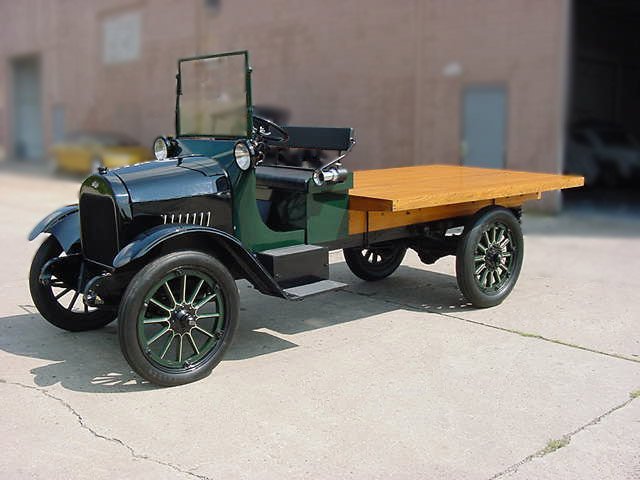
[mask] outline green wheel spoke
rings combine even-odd
[[[187,289],[187,276],[185,273],[182,278],[183,279],[182,286],[182,302],[183,304],[186,303]]]
[[[70,289],[72,288],[66,288],[60,293],[55,296],[56,301],[57,300],[61,298],[61,297],[65,295],[72,290]]]
[[[211,338],[214,338],[215,336],[215,335],[211,333],[196,325],[196,326],[193,327],[193,329],[198,331],[202,333]]]
[[[161,359],[163,359],[168,351],[175,337],[175,334],[172,334],[166,343],[164,347],[160,356]]]
[[[75,291],[75,292],[72,299],[67,308],[68,310],[72,310],[79,296],[79,292],[77,291]]]
[[[197,304],[194,305],[195,310],[199,309],[212,300],[217,297],[217,293],[213,293],[209,295],[208,295]]]
[[[480,283],[484,286],[486,287],[487,281],[487,279],[489,272],[488,270],[485,270],[480,279]]]
[[[220,317],[220,313],[211,313],[207,314],[197,315],[197,319],[215,318],[219,318]]]
[[[168,312],[172,312],[172,308],[169,307],[158,301],[153,298],[152,298],[148,301],[151,303],[152,303],[158,307]]]
[[[489,236],[487,231],[486,230],[483,234],[483,239],[486,240],[485,243],[486,246],[488,247],[491,243]]]
[[[156,317],[154,318],[146,318],[142,321],[145,325],[149,324],[153,324],[166,323],[171,318],[169,317]]]
[[[147,343],[147,345],[150,345],[156,341],[168,332],[170,331],[170,328],[167,326],[154,335]]]
[[[182,361],[183,347],[183,336],[181,335],[179,335],[178,352],[178,356],[177,361],[180,362]]]
[[[167,282],[164,283],[164,288],[172,302],[173,302],[173,307],[174,309],[177,304],[179,302],[177,302],[173,293],[167,281]]]
[[[191,345],[191,346],[196,354],[197,355],[201,354],[200,353],[200,352],[190,332],[189,334],[188,332],[187,336]]]
[[[196,288],[190,297],[187,303],[192,304],[199,293],[205,281],[203,280],[205,279],[201,279],[198,284]]]

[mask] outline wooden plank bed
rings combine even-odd
[[[578,176],[573,176],[443,165],[426,165],[398,168],[358,171],[354,172],[354,186],[349,192],[349,233],[354,234],[461,216],[470,215],[487,205],[501,205],[507,207],[517,207],[530,200],[539,199],[542,192],[582,186],[585,180]]]

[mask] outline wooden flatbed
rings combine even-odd
[[[354,172],[354,187],[349,192],[349,234],[355,234],[462,216],[470,215],[487,205],[501,205],[507,207],[517,207],[527,201],[541,198],[542,192],[582,186],[585,180],[578,176],[573,176],[444,165],[426,165],[398,168],[358,171]]]

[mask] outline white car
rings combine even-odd
[[[585,122],[574,125],[570,131],[565,168],[566,172],[584,176],[586,185],[591,185],[601,182],[609,186],[613,186],[631,179],[633,175],[640,171],[640,144],[633,136],[616,124],[601,122]]]

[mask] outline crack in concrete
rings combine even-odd
[[[56,401],[66,408],[77,420],[81,428],[87,431],[96,438],[110,442],[119,445],[127,450],[133,458],[152,462],[172,469],[180,473],[202,480],[213,480],[209,477],[198,474],[172,463],[163,461],[138,452],[124,441],[116,437],[112,437],[104,435],[98,432],[93,428],[87,424],[83,417],[67,402],[63,399],[54,395],[45,389],[40,388],[30,385],[23,384],[18,382],[12,382],[4,379],[0,379],[0,383],[19,387],[24,389],[37,391],[46,397]]]
[[[616,411],[625,407],[635,400],[635,397],[631,397],[626,401],[612,408],[583,425],[573,431],[562,436],[560,440],[563,442],[563,446],[556,449],[550,450],[546,447],[539,450],[532,454],[527,456],[516,463],[510,466],[506,469],[490,477],[489,480],[495,480],[505,475],[515,473],[521,466],[538,458],[541,458],[569,445],[574,436],[584,430],[598,423],[603,419]]]
[[[347,289],[343,289],[339,291],[354,295],[361,296],[381,302],[389,304],[415,312],[430,313],[462,321],[464,322],[526,337],[544,341],[551,343],[581,350],[635,363],[640,363],[640,359],[632,358],[626,355],[610,352],[601,351],[596,349],[575,344],[537,334],[533,334],[491,324],[475,320],[468,319],[455,315],[440,311],[427,308],[420,308],[413,305],[382,298],[376,298],[374,293],[363,293]]]
[[[494,329],[501,331],[577,349],[610,357],[631,362],[640,363],[640,360],[616,353],[607,352],[542,336],[537,334],[532,334],[515,330],[461,317],[447,313],[427,308],[420,308],[412,305],[383,298],[375,298],[376,293],[362,293],[347,289],[342,289],[341,292],[364,297],[411,311],[416,312],[424,312],[431,313],[477,325]],[[640,396],[635,395],[633,391],[628,400],[610,409],[578,428],[562,436],[560,440],[563,444],[562,448],[569,445],[574,436],[584,430],[598,423],[603,419],[618,410],[624,408]],[[489,480],[494,480],[508,474],[514,473],[523,465],[534,460],[534,459],[543,457],[557,450],[544,447],[543,448],[526,457],[502,471],[492,476]]]

